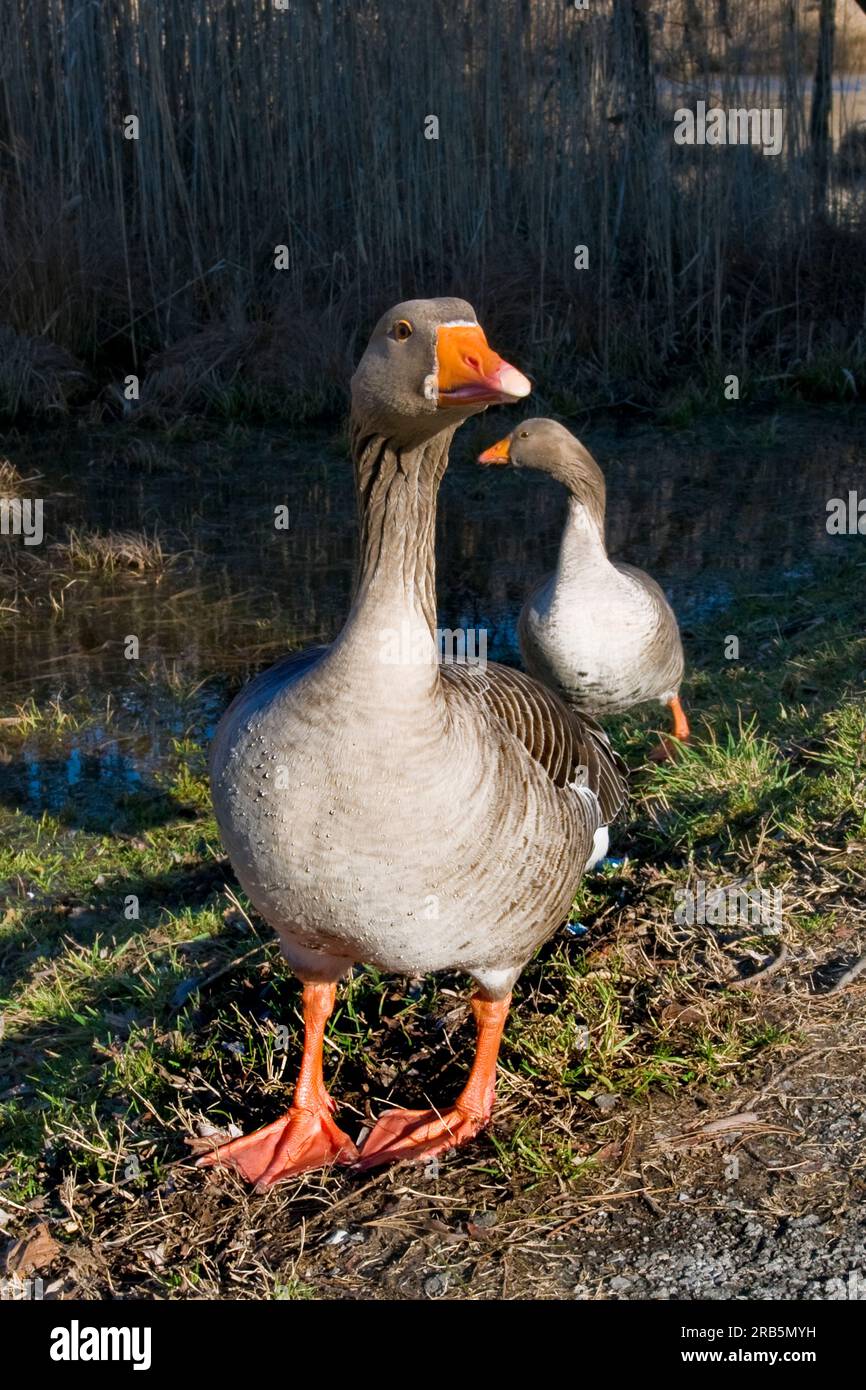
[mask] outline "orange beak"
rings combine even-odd
[[[531,383],[523,374],[496,354],[489,346],[481,326],[470,324],[447,324],[439,327],[437,334],[437,349],[438,369],[437,379],[439,407],[508,403],[519,400],[531,392]]]
[[[495,443],[478,456],[478,462],[485,465],[491,464],[504,465],[510,461],[510,436],[506,436]]]

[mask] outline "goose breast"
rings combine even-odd
[[[280,934],[288,957],[298,947],[404,974],[460,967],[471,974],[519,968],[566,916],[598,828],[610,817],[619,781],[608,756],[575,735],[574,717],[550,693],[505,668],[442,667],[446,700],[431,701],[429,721],[364,705],[358,689],[340,685],[338,664],[308,653],[261,676],[226,713],[213,744],[212,779],[220,831],[239,879],[255,906]]]

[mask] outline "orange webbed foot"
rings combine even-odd
[[[266,1189],[281,1181],[290,1179],[312,1170],[336,1164],[349,1164],[357,1161],[359,1155],[354,1143],[335,1123],[326,1106],[312,1110],[292,1107],[284,1116],[259,1130],[226,1143],[198,1160],[197,1167],[230,1167],[259,1189]]]
[[[360,1171],[388,1163],[401,1161],[422,1162],[469,1141],[484,1127],[490,1116],[464,1110],[455,1105],[442,1111],[394,1109],[382,1116],[363,1144],[356,1168]]]

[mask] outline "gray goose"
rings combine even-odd
[[[531,390],[528,379],[492,352],[469,304],[453,298],[402,302],[380,320],[352,380],[351,441],[360,519],[359,567],[349,617],[333,644],[289,656],[248,684],[221,718],[210,762],[213,800],[221,835],[238,878],[255,907],[278,933],[283,954],[303,986],[304,1047],[291,1108],[275,1123],[217,1148],[199,1163],[228,1165],[262,1188],[326,1163],[354,1163],[364,1168],[398,1159],[424,1159],[471,1138],[491,1117],[497,1056],[513,984],[534,951],[565,920],[584,869],[599,855],[605,827],[624,799],[617,763],[601,730],[569,711],[557,696],[517,671],[494,665],[441,665],[436,647],[435,524],[437,494],[456,427],[491,403],[515,402]],[[452,1107],[384,1113],[361,1150],[337,1125],[322,1074],[322,1043],[339,980],[359,961],[399,975],[458,969],[473,977],[477,1047],[467,1083]]]
[[[479,456],[479,462],[540,470],[557,479],[569,492],[568,513],[555,572],[538,583],[527,598],[518,621],[518,635],[523,662],[530,673],[559,692],[568,705],[582,713],[604,717],[649,701],[659,701],[672,710],[674,739],[686,740],[690,729],[678,696],[684,670],[684,657],[677,620],[660,586],[645,571],[608,559],[605,541],[605,480],[589,451],[563,426],[552,419],[536,418],[526,421]]]

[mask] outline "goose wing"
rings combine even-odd
[[[615,568],[652,596],[658,617],[658,625],[648,657],[652,658],[655,666],[662,674],[660,678],[664,687],[673,690],[678,689],[684,673],[684,656],[678,621],[662,587],[645,571],[624,562],[615,562]]]
[[[320,645],[291,653],[260,673],[240,690],[222,715],[211,745],[209,760],[212,773],[222,753],[225,740],[236,720],[252,712],[267,699],[270,694],[298,679],[320,661],[329,650],[327,645]]]
[[[480,704],[515,736],[558,788],[585,784],[598,797],[604,825],[609,823],[626,802],[625,764],[613,750],[605,733],[595,721],[569,708],[553,691],[516,669],[492,663],[485,667],[445,663],[440,669],[447,697],[452,692]]]

